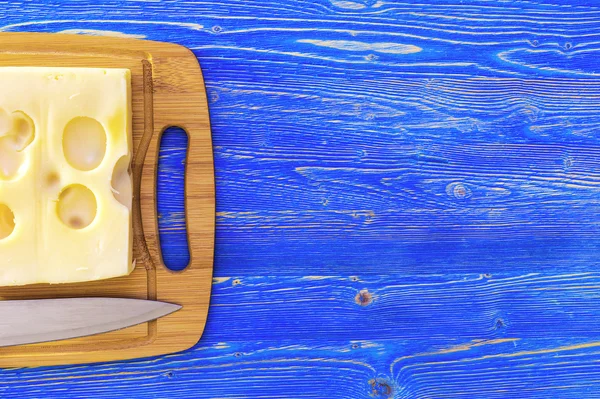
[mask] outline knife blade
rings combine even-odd
[[[92,335],[117,330],[135,325],[159,318],[181,309],[179,305],[157,301],[119,298],[78,298],[0,301],[0,347],[52,341]]]

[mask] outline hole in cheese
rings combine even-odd
[[[15,178],[25,159],[24,158],[23,154],[17,151],[17,147],[13,136],[0,137],[0,178],[7,180]]]
[[[15,226],[14,215],[12,211],[9,207],[4,204],[0,204],[0,240],[8,237],[14,230]]]
[[[107,140],[106,132],[101,124],[95,119],[87,117],[76,117],[69,122],[66,126],[63,133],[63,150],[66,160],[74,167],[83,171],[89,171],[98,167],[104,158],[106,152]]]
[[[111,181],[111,184],[114,197],[122,204],[131,210],[132,204],[132,194],[133,190],[131,177],[130,162],[129,156],[122,156],[117,162],[114,168]]]
[[[18,151],[22,151],[31,144],[35,137],[35,129],[34,124],[32,120],[28,115],[21,111],[17,111],[12,114],[13,120],[13,128],[11,134],[14,140],[16,149]]]
[[[76,184],[64,189],[59,196],[57,207],[57,213],[59,218],[65,225],[74,229],[81,229],[90,225],[96,217],[97,209],[97,202],[94,193],[88,188],[82,185]]]

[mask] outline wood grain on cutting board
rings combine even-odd
[[[0,348],[0,366],[9,367],[95,362],[133,358],[175,352],[189,348],[198,341],[204,328],[209,305],[214,243],[214,180],[210,131],[203,79],[197,60],[186,48],[177,45],[127,39],[62,35],[2,33],[0,37],[0,66],[118,67],[130,69],[132,86],[133,144],[134,151],[132,165],[134,188],[133,222],[135,271],[127,277],[85,283],[56,285],[39,285],[0,288],[0,296],[3,300],[69,297],[112,296],[156,300],[175,303],[184,306],[180,311],[155,321],[114,332],[64,341]],[[163,264],[158,237],[156,202],[156,178],[159,146],[161,133],[169,126],[179,126],[188,133],[189,141],[186,165],[185,196],[191,260],[189,266],[182,272],[169,271]]]

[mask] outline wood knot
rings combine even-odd
[[[459,199],[465,199],[468,193],[467,189],[464,185],[460,184],[456,184],[458,185],[454,186],[453,191],[454,196]]]
[[[371,396],[378,398],[391,398],[393,391],[391,385],[385,380],[380,378],[377,378],[369,380],[369,384],[371,387]]]
[[[464,200],[470,198],[472,194],[471,190],[465,185],[459,182],[455,182],[449,184],[446,188],[446,193],[450,196],[460,200]]]
[[[373,297],[371,293],[369,293],[367,289],[364,289],[359,291],[355,297],[355,301],[358,305],[363,306],[367,306],[371,304],[373,300]]]
[[[569,156],[567,156],[563,161],[564,169],[566,170],[572,167],[574,162],[573,163],[573,158]]]
[[[495,329],[498,330],[505,328],[506,324],[504,320],[501,318],[497,318],[495,322]]]

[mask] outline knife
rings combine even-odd
[[[89,298],[79,298],[0,301],[0,347],[53,341],[97,334],[117,330],[159,318],[181,309],[179,305],[157,301],[119,298]]]

